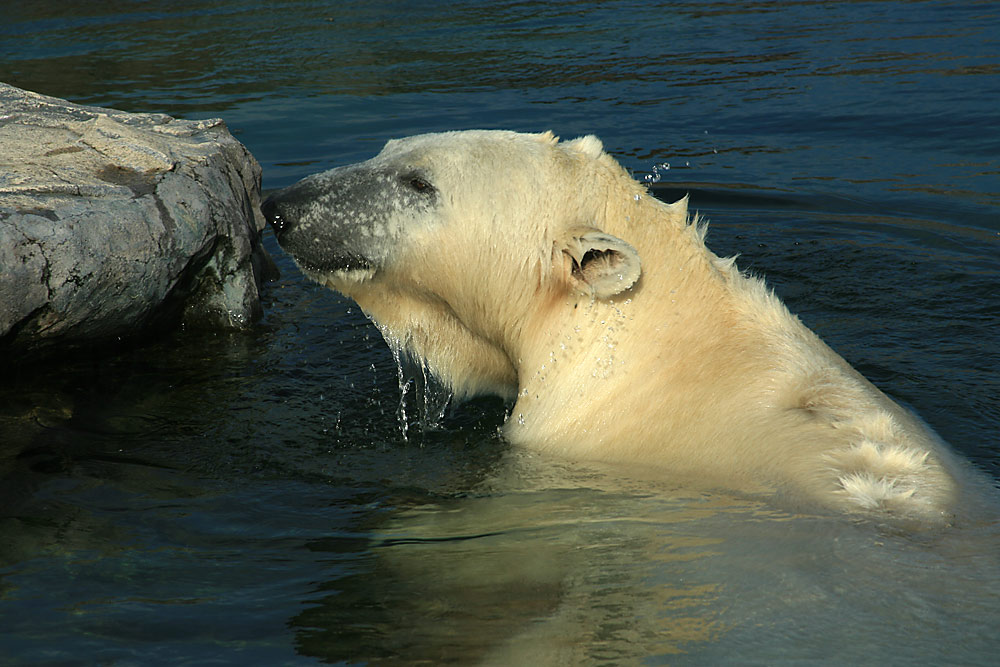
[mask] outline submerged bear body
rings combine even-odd
[[[732,260],[716,257],[704,244],[704,226],[688,217],[686,200],[667,205],[651,197],[590,136],[561,143],[550,134],[528,135],[498,131],[471,131],[419,136],[389,142],[379,155],[366,162],[314,175],[273,195],[264,207],[281,243],[308,276],[354,299],[378,325],[389,344],[418,358],[459,396],[494,393],[515,401],[504,435],[514,444],[571,457],[636,464],[734,489],[765,489],[794,501],[844,511],[940,522],[951,517],[962,482],[963,466],[921,422],[880,392],[795,318],[759,279],[740,274]]]

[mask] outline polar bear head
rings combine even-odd
[[[561,143],[551,133],[525,134],[503,131],[467,131],[422,135],[388,142],[380,153],[368,161],[315,174],[272,195],[263,206],[280,243],[309,277],[354,299],[378,325],[389,344],[420,359],[458,395],[493,393],[508,397],[517,391],[519,360],[526,332],[557,303],[562,307],[576,300],[607,300],[635,287],[641,272],[640,256],[629,240],[614,231],[624,220],[609,220],[608,199],[625,204],[641,199],[643,190],[603,149],[599,139],[589,136]]]

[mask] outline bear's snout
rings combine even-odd
[[[288,226],[288,222],[281,214],[277,203],[272,198],[268,198],[261,204],[261,209],[266,221],[272,228],[276,235],[280,235]]]
[[[285,188],[272,192],[261,205],[260,209],[277,236],[279,241],[299,227],[308,226],[310,221],[316,217],[314,209],[317,201],[327,194],[326,184],[315,177],[305,179]]]
[[[325,281],[333,273],[369,274],[385,266],[390,255],[405,245],[405,239],[412,230],[435,221],[435,208],[441,203],[438,191],[431,183],[429,175],[406,164],[398,166],[379,160],[343,166],[309,176],[287,187],[270,193],[260,208],[282,248],[292,256],[301,267],[306,267]]]
[[[387,236],[385,219],[392,197],[383,183],[370,184],[369,171],[354,167],[336,169],[306,178],[290,186],[271,193],[261,205],[260,209],[281,247],[293,257],[299,266],[321,282],[333,273],[356,272],[367,275],[383,262],[388,245],[380,241]]]

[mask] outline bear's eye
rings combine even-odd
[[[409,179],[408,184],[412,189],[418,192],[425,193],[432,192],[434,189],[432,185],[427,181],[419,177],[413,177]]]

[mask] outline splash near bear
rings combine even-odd
[[[917,419],[873,386],[799,321],[759,279],[739,273],[733,260],[717,257],[704,244],[705,225],[688,215],[686,199],[668,205],[655,199],[612,158],[593,135],[561,142],[550,133],[534,135],[500,131],[466,131],[416,136],[390,142],[371,160],[313,175],[273,195],[263,206],[280,243],[307,276],[355,300],[379,327],[389,344],[421,360],[458,396],[493,393],[515,401],[503,434],[512,444],[569,457],[639,465],[737,490],[763,489],[796,502],[847,512],[947,522],[956,502],[963,464]]]

